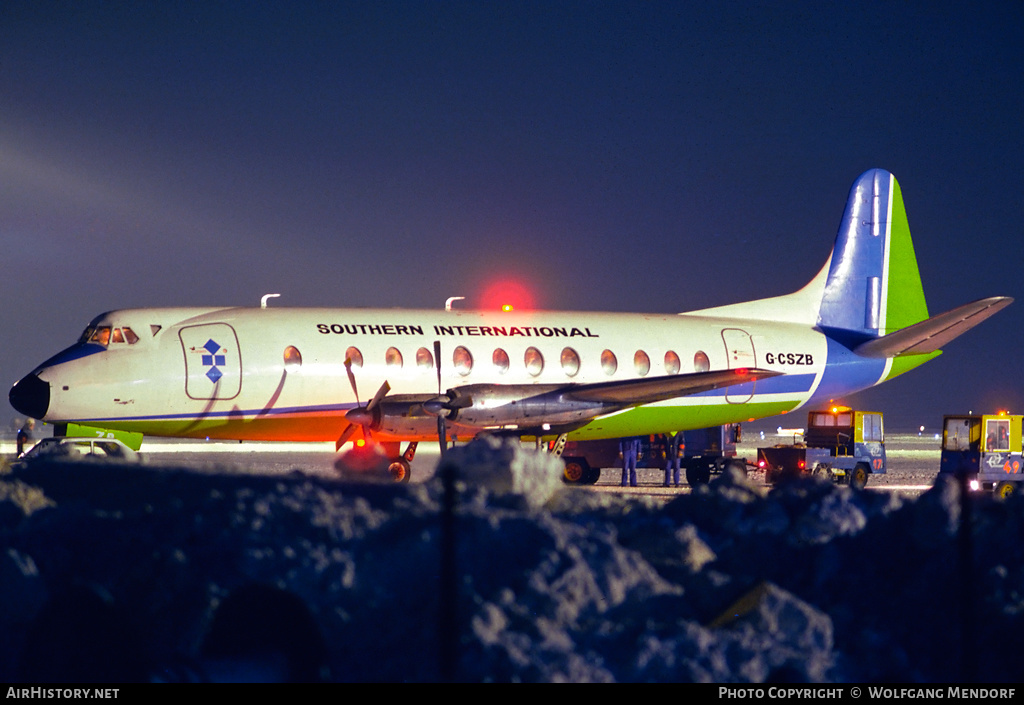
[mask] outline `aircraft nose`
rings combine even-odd
[[[9,400],[12,406],[19,412],[31,418],[42,419],[46,416],[50,401],[50,385],[33,373],[28,375],[16,383],[9,392]]]

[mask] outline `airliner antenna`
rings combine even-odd
[[[463,300],[466,298],[463,296],[452,296],[447,299],[445,305],[445,311],[452,311],[452,306],[454,302],[459,300]]]
[[[268,299],[282,296],[278,293],[274,293],[272,294],[268,294],[264,295],[261,299],[261,309],[266,309],[268,306]]]

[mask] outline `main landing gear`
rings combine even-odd
[[[357,445],[339,456],[335,461],[335,467],[342,478],[361,481],[408,483],[411,476],[411,464],[416,452],[417,442],[411,442],[404,453],[399,454],[400,447],[399,443],[382,443],[368,442],[362,445]]]

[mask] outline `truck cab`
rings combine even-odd
[[[842,405],[808,412],[808,421],[803,443],[784,444],[758,449],[758,467],[766,471],[766,481],[772,483],[784,478],[806,473],[830,478],[839,483],[847,484],[856,489],[863,489],[871,474],[883,474],[887,471],[884,444],[883,416],[880,412],[856,410]]]
[[[1012,415],[1003,412],[989,415],[944,415],[940,471],[966,477],[972,489],[994,491],[999,497],[1006,497],[1017,491],[1024,479],[1022,471],[1022,415]]]

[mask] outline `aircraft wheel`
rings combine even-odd
[[[1006,499],[1017,492],[1016,483],[1012,482],[1004,481],[997,484],[994,491],[995,496],[1000,499]]]
[[[701,484],[707,484],[710,480],[711,470],[710,465],[700,464],[695,464],[686,466],[686,478],[689,485],[694,486]]]
[[[852,489],[861,490],[865,488],[868,482],[869,468],[865,463],[858,463],[851,472],[849,478],[849,483]]]
[[[586,460],[582,458],[569,457],[564,459],[565,465],[563,473],[563,481],[567,484],[592,484],[588,481],[591,474],[591,470]]]
[[[400,482],[405,483],[409,482],[411,475],[411,467],[409,462],[403,458],[396,458],[389,463],[388,471],[395,482]]]

